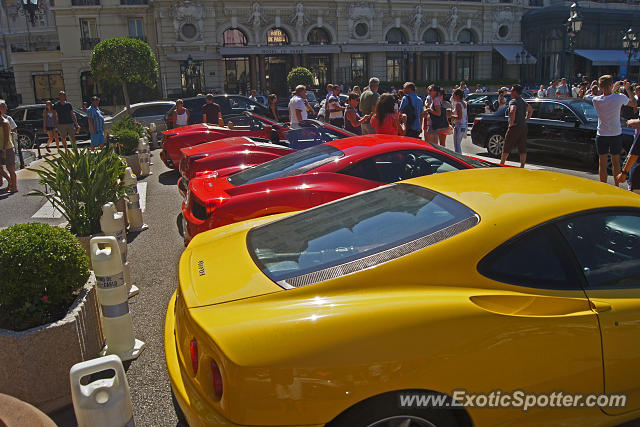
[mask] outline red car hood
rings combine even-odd
[[[254,144],[252,140],[242,136],[233,136],[193,146],[181,148],[182,155],[188,157],[193,155],[206,154],[212,154],[219,150],[231,147],[237,148],[241,145],[253,146]]]

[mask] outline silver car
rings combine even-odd
[[[154,101],[152,102],[147,102],[132,104],[129,110],[123,110],[113,116],[105,118],[105,130],[109,130],[116,122],[130,114],[133,118],[144,126],[148,126],[152,123],[156,124],[157,132],[166,130],[166,125],[164,119],[165,114],[175,105],[175,101]]]

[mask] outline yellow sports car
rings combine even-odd
[[[197,235],[180,260],[179,287],[168,308],[165,329],[166,361],[178,410],[192,426],[321,426],[342,427],[615,425],[640,416],[640,196],[594,181],[549,172],[496,168],[435,175],[389,185],[301,212],[239,223]]]

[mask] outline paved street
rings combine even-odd
[[[183,244],[176,225],[177,218],[180,208],[181,197],[176,189],[177,173],[166,168],[159,159],[159,149],[153,152],[153,174],[139,181],[139,189],[146,195],[144,218],[150,229],[137,235],[130,235],[129,258],[133,283],[140,288],[140,294],[129,301],[133,318],[136,337],[146,342],[147,348],[138,359],[130,363],[127,372],[133,400],[136,426],[175,426],[177,422],[171,403],[170,391],[164,359],[163,340],[163,324],[166,307],[177,282],[177,267]],[[60,224],[65,221],[46,207],[41,199],[34,197],[22,197],[28,190],[37,186],[37,176],[31,171],[19,171],[20,193],[13,195],[0,192],[0,227],[33,221],[41,221],[53,224]],[[532,167],[550,169],[597,180],[597,172],[568,161],[553,161],[548,158],[532,156]],[[69,409],[53,415],[60,426],[74,426],[73,410]],[[472,145],[469,137],[463,142],[464,152],[488,156],[486,151]],[[451,137],[447,147],[452,147]]]

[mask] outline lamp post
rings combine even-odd
[[[570,12],[569,17],[566,23],[566,27],[568,35],[569,43],[569,53],[573,53],[575,41],[577,34],[581,31],[583,23],[583,17],[581,9],[577,2],[574,2],[570,7]],[[564,73],[562,73],[566,75],[566,60],[565,62]]]
[[[201,60],[194,60],[190,53],[186,59],[185,68],[185,72],[186,88],[189,95],[194,94],[198,91],[202,89],[200,86],[200,81],[196,86],[195,82],[195,78],[200,79],[200,70]]]
[[[28,16],[30,20],[32,25],[35,25],[36,15],[39,11],[39,0],[18,0],[18,8],[21,14],[25,16]]]
[[[516,62],[520,65],[520,83],[524,85],[524,75],[523,68],[530,63],[531,59],[531,55],[524,49],[522,49],[521,52],[517,53],[515,57],[516,58]]]
[[[622,39],[623,43],[623,47],[628,58],[627,65],[627,77],[631,76],[631,59],[633,55],[637,54],[640,46],[640,40],[633,31],[632,28],[629,28]]]

